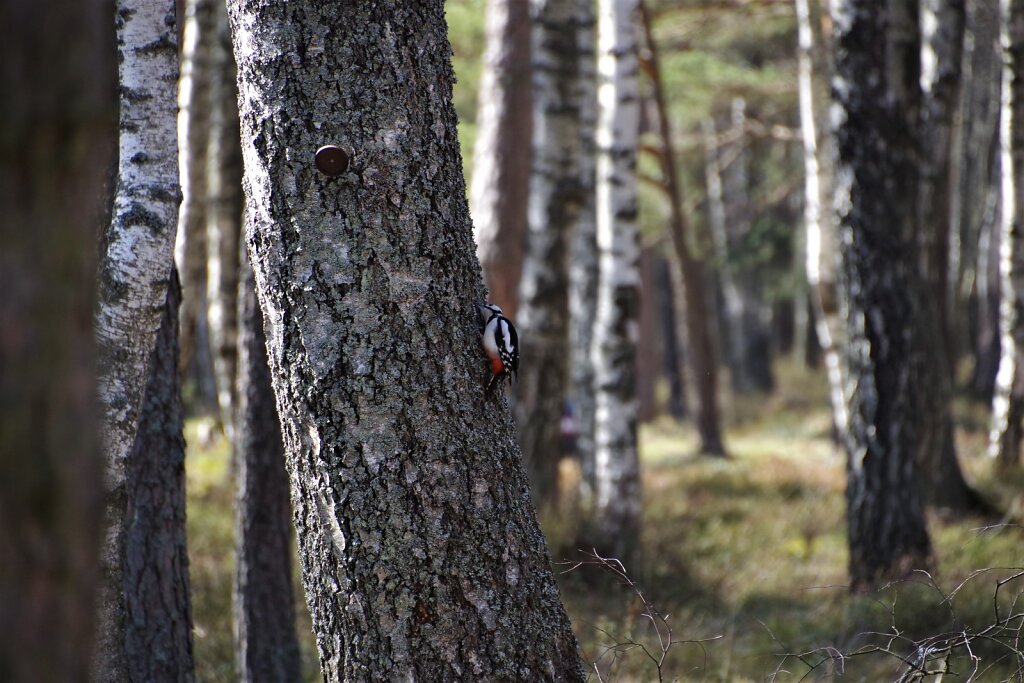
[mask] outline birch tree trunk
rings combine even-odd
[[[742,98],[734,98],[731,109],[731,136],[734,140],[728,147],[710,146],[708,156],[709,187],[714,180],[711,176],[718,175],[721,218],[711,221],[715,246],[723,266],[719,271],[724,297],[723,326],[725,330],[724,338],[732,388],[736,393],[771,392],[773,385],[770,319],[771,314],[762,297],[763,288],[756,266],[749,264],[736,265],[732,255],[743,249],[743,243],[748,240],[751,228],[750,173],[750,153],[746,130],[746,104]],[[728,155],[728,164],[722,161]]]
[[[831,76],[819,0],[796,0],[799,45],[798,58],[800,113],[805,165],[805,193],[804,206],[806,258],[805,265],[818,340],[824,359],[830,390],[833,420],[837,433],[845,432],[848,422],[844,392],[846,370],[841,351],[845,343],[837,290],[839,263],[839,238],[835,214],[832,209],[835,157],[834,141],[829,130],[829,105],[828,83]]]
[[[117,101],[113,22],[106,1],[70,0],[48,3],[44,12],[34,0],[0,3],[0,22],[5,34],[0,50],[3,75],[0,79],[0,126],[4,139],[0,163],[0,344],[0,455],[0,634],[0,675],[10,683],[87,681],[95,621],[94,600],[103,505],[102,476],[95,399],[96,351],[92,325],[96,288],[96,241],[110,215],[108,179],[114,160]]]
[[[486,41],[477,120],[477,137],[474,149],[470,204],[479,258],[487,285],[489,301],[500,306],[507,317],[516,320],[520,280],[524,256],[530,176],[532,109],[531,103],[530,0],[487,0]]]
[[[209,206],[207,175],[207,151],[210,145],[211,82],[214,74],[212,55],[216,34],[216,0],[184,0],[184,12],[180,79],[178,85],[178,153],[182,198],[178,219],[175,249],[175,260],[182,281],[183,299],[180,324],[182,331],[182,368],[194,385],[199,404],[206,410],[214,410],[217,398],[207,314],[208,244],[206,223]]]
[[[209,146],[206,151],[207,187],[206,227],[208,251],[207,268],[207,312],[214,372],[221,418],[229,439],[233,434],[237,355],[239,252],[243,204],[241,146],[239,128],[236,74],[225,2],[215,2],[210,65],[212,73],[210,88]]]
[[[120,92],[120,126],[118,178],[111,224],[108,230],[99,279],[99,303],[95,321],[99,355],[99,396],[103,414],[103,446],[107,470],[106,542],[101,557],[104,578],[99,593],[99,623],[94,678],[99,681],[130,680],[126,656],[126,589],[124,566],[126,554],[126,510],[133,492],[129,471],[129,455],[136,433],[149,362],[163,314],[171,268],[179,198],[175,126],[177,66],[174,2],[117,1],[117,24]]]
[[[579,189],[582,200],[571,248],[572,254],[569,270],[570,290],[570,331],[572,399],[578,426],[577,450],[581,469],[580,492],[582,501],[589,505],[593,500],[596,489],[594,451],[594,370],[590,350],[592,345],[593,323],[596,313],[598,274],[595,201],[596,160],[595,131],[597,114],[596,27],[593,0],[576,0],[579,119],[580,154],[579,161]]]
[[[247,245],[267,326],[268,352],[287,455],[304,582],[325,680],[581,680],[576,644],[554,582],[546,546],[535,519],[512,423],[501,395],[484,393],[489,369],[481,348],[476,307],[484,292],[476,262],[457,140],[449,50],[442,1],[321,4],[312,0],[269,5],[258,0],[233,0],[229,5],[239,78],[246,199]],[[337,176],[317,173],[315,152],[329,142],[349,150],[350,166],[342,171],[342,150],[320,153],[321,166]]]
[[[267,362],[263,315],[256,298],[254,276],[243,251],[239,287],[239,332],[236,442],[236,557],[233,607],[237,672],[240,680],[249,683],[290,683],[301,679],[300,652],[294,623],[295,615],[291,576],[292,552],[292,523],[288,476],[279,421]]]
[[[659,131],[662,143],[660,159],[664,185],[669,202],[669,230],[680,271],[683,288],[687,351],[697,399],[696,425],[700,439],[701,453],[719,456],[725,456],[718,405],[718,368],[710,329],[711,315],[708,305],[710,295],[706,286],[707,280],[703,262],[694,255],[691,245],[692,227],[683,209],[683,189],[676,163],[666,96],[663,88],[658,50],[654,38],[651,20],[645,3],[641,2],[642,21],[648,53],[647,58],[652,76],[652,89],[658,116]]]
[[[1001,0],[1001,41],[1003,52],[1003,79],[1001,125],[1002,221],[1000,253],[1000,272],[1002,283],[1002,299],[1000,307],[1001,357],[996,383],[993,407],[993,427],[990,439],[990,453],[1004,466],[1019,464],[1024,410],[1024,318],[1021,308],[1024,297],[1024,228],[1021,223],[1024,210],[1024,0]]]
[[[530,478],[535,503],[539,509],[558,501],[558,471],[561,454],[560,420],[569,385],[569,358],[568,251],[581,204],[578,180],[580,147],[575,0],[534,0],[532,7],[533,37],[533,145],[529,200],[527,246],[520,286],[518,325],[521,338],[529,342],[529,362],[522,365],[516,390],[516,411],[520,445]]]
[[[639,134],[639,107],[637,38],[638,6],[637,0],[603,0],[599,1],[598,44],[599,113],[597,127],[596,214],[599,279],[592,351],[595,376],[595,448],[596,482],[595,530],[599,547],[628,563],[634,557],[640,524],[641,496],[637,441],[635,354],[638,319],[638,258],[636,153]]]
[[[176,273],[172,273],[155,348],[152,353],[138,429],[128,462],[129,489],[125,529],[125,559],[126,639],[124,653],[129,681],[194,681],[191,608],[185,526],[185,447],[178,361],[179,351],[178,311],[182,296]]]
[[[962,133],[959,145],[958,186],[955,191],[958,203],[954,211],[954,235],[959,241],[950,252],[959,259],[952,267],[958,272],[958,293],[967,292],[967,300],[959,299],[958,306],[969,310],[970,318],[965,331],[975,359],[969,384],[972,394],[991,403],[999,362],[999,282],[998,265],[1000,208],[999,151],[999,118],[1001,81],[998,0],[979,0],[968,4],[966,53],[960,111]]]
[[[915,0],[891,0],[881,9],[871,0],[842,0],[832,6],[835,32],[835,75],[837,164],[835,204],[840,228],[848,343],[847,409],[850,423],[845,437],[848,452],[847,515],[852,586],[857,590],[928,565],[932,551],[924,520],[915,463],[920,393],[915,371],[921,351],[920,326],[906,324],[915,318],[916,271],[913,250],[916,187],[915,130],[919,100],[919,51]],[[887,50],[878,49],[878,39],[884,38]]]

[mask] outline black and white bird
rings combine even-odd
[[[507,377],[510,382],[517,377],[520,356],[518,335],[512,323],[504,316],[500,307],[492,304],[478,304],[482,328],[482,345],[490,363],[492,375],[487,385],[487,391],[491,391],[494,386]]]

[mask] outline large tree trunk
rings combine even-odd
[[[636,154],[639,134],[639,106],[637,38],[636,32],[639,8],[637,0],[600,0],[599,5],[598,79],[601,96],[597,128],[596,211],[599,280],[592,346],[596,406],[595,419],[595,460],[596,470],[595,543],[604,551],[629,562],[636,553],[641,512],[640,481],[637,447],[635,353],[638,318],[638,258]]]
[[[957,293],[968,292],[968,301],[958,301],[957,306],[970,312],[966,331],[958,331],[958,335],[967,337],[974,359],[969,387],[975,397],[990,403],[994,394],[994,385],[999,363],[999,277],[997,264],[999,245],[999,123],[1001,68],[998,0],[979,0],[968,4],[966,50],[960,108],[961,132],[956,159],[957,184],[953,234],[959,243],[950,251],[957,261],[952,268],[958,272]]]
[[[569,352],[568,251],[582,201],[579,192],[579,91],[576,83],[577,67],[575,0],[538,0],[533,3],[533,96],[534,112],[532,164],[529,201],[527,246],[519,295],[520,307],[517,322],[521,338],[529,342],[529,361],[521,367],[516,395],[516,410],[519,440],[530,477],[535,504],[540,508],[557,501],[558,471],[561,454],[560,420],[569,386]]]
[[[662,143],[660,159],[665,188],[669,202],[669,232],[679,265],[683,288],[687,350],[697,401],[696,425],[700,439],[700,452],[717,456],[725,456],[718,405],[718,369],[710,327],[711,321],[708,303],[711,298],[706,285],[707,280],[703,261],[696,257],[691,245],[692,227],[683,208],[683,190],[676,163],[666,96],[663,88],[657,45],[654,39],[650,17],[645,4],[641,1],[642,21],[650,67],[653,94],[658,115],[659,132]]]
[[[593,323],[596,313],[598,273],[595,202],[595,146],[594,135],[597,116],[596,23],[593,0],[576,0],[579,115],[580,156],[579,161],[579,188],[582,201],[572,245],[569,271],[570,289],[570,347],[575,350],[570,356],[573,406],[578,426],[577,450],[581,470],[580,489],[581,497],[586,504],[592,503],[596,485],[594,458],[594,412],[593,362],[589,351],[592,345]]]
[[[531,505],[512,422],[500,393],[484,393],[489,369],[481,347],[476,306],[484,292],[474,252],[451,98],[453,77],[442,2],[321,3],[309,0],[269,5],[259,0],[234,0],[229,5],[238,67],[245,168],[247,244],[266,321],[270,364],[285,441],[304,581],[325,680],[582,679],[577,647],[553,579],[548,553]],[[348,149],[352,165],[331,177],[316,172],[315,152],[329,142]],[[342,151],[318,155],[341,162]]]
[[[227,435],[231,437],[233,432],[237,355],[237,306],[239,271],[239,247],[243,207],[241,150],[238,113],[236,75],[225,2],[215,2],[211,63],[212,75],[210,89],[209,146],[206,151],[207,187],[208,196],[206,219],[208,257],[207,286],[207,316],[220,415]]]
[[[850,422],[845,437],[848,453],[847,515],[852,586],[857,590],[928,565],[931,549],[923,514],[915,458],[921,434],[917,433],[920,392],[916,372],[922,352],[919,326],[906,323],[915,319],[915,294],[919,285],[913,248],[917,170],[915,155],[919,52],[916,5],[913,0],[890,0],[884,9],[869,0],[842,0],[833,6],[836,75],[833,89],[840,114],[836,124],[837,164],[835,201],[841,234],[848,345],[847,408]],[[888,50],[878,50],[878,39],[884,38]]]
[[[234,592],[234,617],[236,661],[239,680],[249,683],[289,683],[301,679],[299,648],[294,621],[295,615],[291,576],[292,552],[292,527],[288,477],[280,428],[267,360],[263,315],[258,305],[252,271],[243,252],[239,290],[237,421],[236,426],[236,558]]]
[[[1002,299],[1000,311],[1001,358],[996,382],[990,452],[1003,465],[1016,465],[1021,461],[1020,446],[1024,413],[1024,313],[1021,309],[1024,298],[1024,198],[1024,0],[1003,0],[1001,7],[1002,16],[1003,80],[1001,125],[1002,221],[1000,257],[1000,272],[1002,283]]]
[[[179,198],[177,147],[175,129],[177,61],[174,2],[156,3],[137,0],[117,1],[120,95],[120,133],[118,179],[111,224],[106,234],[105,252],[100,271],[96,330],[100,361],[99,396],[104,413],[103,430],[107,489],[106,541],[101,560],[105,577],[99,594],[99,625],[94,677],[100,681],[130,680],[126,646],[127,614],[125,600],[125,584],[126,510],[134,490],[128,466],[146,384],[148,366],[164,310],[171,268]]]
[[[102,513],[102,476],[95,399],[95,347],[92,322],[95,302],[96,242],[109,207],[108,177],[114,160],[117,101],[114,33],[108,3],[98,0],[50,2],[43,12],[35,1],[0,4],[0,23],[5,33],[0,53],[5,72],[0,79],[0,130],[3,134],[0,174],[0,368],[0,401],[4,418],[0,433],[0,630],[0,676],[11,683],[87,681],[95,617],[94,602]]]
[[[827,84],[831,75],[822,21],[820,0],[796,0],[799,40],[799,85],[800,111],[805,167],[805,235],[806,257],[805,265],[817,337],[824,359],[829,384],[834,426],[839,434],[847,429],[848,420],[844,395],[845,369],[841,352],[844,344],[837,289],[839,264],[839,236],[832,204],[835,155],[834,141],[828,128],[830,102]]]
[[[964,480],[956,456],[952,407],[952,367],[954,347],[948,313],[950,297],[950,244],[952,212],[952,162],[954,119],[959,92],[964,32],[964,6],[962,0],[926,0],[921,9],[922,44],[921,65],[922,106],[919,126],[922,152],[919,165],[916,227],[921,279],[915,323],[921,327],[922,352],[918,373],[921,395],[918,459],[925,499],[931,504],[962,513],[977,508],[977,497]]]
[[[214,72],[212,52],[216,38],[216,0],[184,0],[180,81],[178,85],[178,153],[182,198],[178,219],[175,249],[175,259],[182,283],[183,299],[181,314],[181,365],[191,386],[188,391],[196,396],[196,403],[204,411],[214,412],[217,398],[207,314],[208,253],[207,222],[209,207],[207,175],[207,151],[211,145],[210,116],[212,107],[211,88]]]
[[[126,641],[124,649],[129,681],[190,681],[194,679],[192,648],[192,627],[185,525],[185,448],[178,362],[179,348],[178,308],[182,300],[176,273],[172,273],[161,324],[150,364],[138,429],[128,463],[129,490],[125,530],[125,553]]]
[[[490,302],[499,305],[507,317],[516,318],[520,280],[524,256],[530,176],[532,112],[531,101],[531,33],[529,0],[488,0],[486,19],[486,44],[477,118],[477,137],[474,150],[470,204],[477,245],[477,253],[485,276]]]

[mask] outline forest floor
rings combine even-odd
[[[947,666],[949,679],[987,681],[1024,680],[1007,633],[1012,630],[1024,649],[1021,617],[1002,624],[1008,614],[1023,614],[1024,577],[996,586],[1024,568],[1024,476],[997,475],[985,455],[987,408],[964,401],[957,403],[958,441],[962,464],[971,483],[1007,513],[1004,517],[955,519],[934,512],[928,517],[937,562],[930,576],[922,573],[871,595],[851,595],[847,587],[843,456],[832,442],[826,388],[822,376],[784,364],[779,369],[779,389],[770,397],[726,399],[728,460],[700,457],[692,428],[662,418],[640,430],[645,509],[640,558],[626,571],[646,599],[672,628],[672,645],[662,648],[637,592],[589,559],[573,541],[578,512],[570,494],[558,514],[544,519],[563,595],[593,681],[598,679],[592,664],[597,659],[603,681],[896,681],[907,667],[900,659],[925,656],[929,672]],[[206,423],[194,419],[188,425],[188,525],[198,681],[234,681],[231,623],[231,580],[233,568],[233,504],[228,448]],[[319,681],[318,662],[304,607],[298,617],[306,681]],[[952,657],[941,656],[947,643],[954,644]],[[562,469],[572,479],[572,462]],[[296,580],[297,602],[303,604]]]

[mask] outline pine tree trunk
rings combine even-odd
[[[103,682],[128,680],[125,591],[135,589],[125,583],[126,513],[133,491],[129,467],[150,360],[164,310],[171,269],[179,198],[174,84],[177,80],[177,51],[173,2],[160,3],[119,0],[117,6],[120,94],[120,133],[118,178],[111,224],[108,230],[99,281],[99,303],[96,318],[100,376],[98,393],[104,414],[103,429],[107,492],[106,541],[101,558],[104,579],[99,594],[99,623],[94,678]]]
[[[845,343],[837,290],[840,259],[838,229],[832,208],[835,156],[834,141],[829,132],[829,110],[830,102],[827,85],[831,76],[819,0],[795,0],[799,32],[799,84],[800,110],[805,168],[805,217],[806,271],[817,336],[823,355],[829,384],[834,425],[838,433],[844,433],[848,423],[844,393],[846,371],[841,351]]]
[[[126,640],[124,649],[129,681],[193,681],[192,626],[185,524],[185,448],[178,362],[178,310],[182,297],[176,273],[172,273],[161,323],[150,364],[138,429],[128,462],[129,491],[125,530],[125,554]]]
[[[595,376],[595,460],[596,470],[595,540],[598,548],[627,562],[634,558],[641,517],[640,479],[637,446],[635,352],[639,302],[636,154],[639,132],[638,58],[636,29],[639,9],[637,0],[600,0],[599,6],[598,41],[599,56],[598,67],[599,89],[606,93],[600,101],[597,127],[596,212],[599,277],[592,352]]]
[[[836,77],[834,91],[839,114],[836,127],[837,165],[835,189],[843,259],[843,294],[847,311],[848,365],[847,409],[850,421],[845,438],[848,451],[847,517],[852,586],[857,590],[928,565],[931,547],[924,520],[915,461],[920,434],[916,432],[920,394],[915,371],[922,353],[919,326],[906,324],[915,319],[915,293],[919,285],[913,250],[916,187],[915,126],[917,120],[919,48],[914,0],[891,0],[882,12],[871,0],[842,0],[833,7]],[[888,50],[878,50],[879,37],[884,37]]]
[[[208,255],[207,290],[207,311],[214,373],[221,418],[229,439],[233,434],[237,355],[239,252],[243,204],[241,151],[238,114],[236,75],[225,2],[215,2],[214,36],[212,40],[210,99],[210,140],[206,155],[208,201],[206,212]]]
[[[576,642],[558,596],[545,543],[537,525],[509,414],[500,393],[484,393],[489,369],[481,348],[476,306],[485,292],[476,263],[451,98],[452,76],[442,1],[320,4],[311,0],[269,5],[257,0],[233,0],[229,5],[239,77],[246,198],[246,240],[265,317],[271,373],[283,429],[305,589],[325,680],[581,680]],[[349,149],[351,166],[334,177],[317,172],[314,153],[327,143]]]
[[[487,284],[489,301],[500,306],[509,318],[516,319],[520,281],[523,266],[530,178],[532,113],[531,99],[530,0],[487,0],[486,44],[480,90],[470,201],[479,258]]]
[[[720,415],[718,408],[718,369],[710,327],[711,317],[708,304],[710,297],[706,284],[707,280],[703,262],[695,256],[691,243],[692,227],[683,209],[683,189],[676,165],[668,108],[661,77],[660,61],[649,14],[645,3],[641,2],[642,22],[652,78],[652,88],[658,115],[659,132],[662,143],[661,162],[665,188],[668,196],[670,213],[669,232],[680,269],[683,288],[687,351],[697,399],[696,425],[700,439],[701,453],[723,457],[726,453],[722,437]]]
[[[0,403],[3,414],[0,430],[0,610],[0,677],[10,683],[87,681],[95,621],[94,601],[103,506],[100,449],[97,429],[95,346],[92,323],[96,290],[96,242],[109,218],[109,175],[115,160],[117,96],[113,22],[106,2],[94,0],[49,2],[43,11],[36,1],[0,3],[0,25],[5,29],[0,55],[5,70],[0,82],[0,127],[4,140],[0,157],[0,366]]]
[[[1002,20],[1003,80],[1001,126],[1002,220],[1000,260],[1002,299],[1000,310],[1001,358],[996,382],[990,452],[1003,466],[1018,465],[1021,460],[1022,419],[1024,415],[1024,318],[1020,305],[1024,297],[1024,227],[1021,222],[1024,211],[1024,0],[1003,0],[1001,7]]]
[[[530,478],[535,503],[540,509],[558,500],[558,471],[561,454],[560,420],[569,386],[569,350],[568,251],[581,205],[578,182],[580,145],[575,0],[538,0],[533,3],[533,145],[529,200],[527,246],[520,286],[518,324],[520,338],[529,342],[529,361],[522,366],[516,391],[516,410],[519,440]]]
[[[594,368],[589,350],[592,345],[593,323],[596,313],[598,274],[595,203],[596,151],[594,137],[597,115],[596,22],[593,0],[576,0],[580,156],[579,161],[579,188],[582,202],[572,243],[569,271],[570,289],[570,330],[572,401],[578,427],[577,450],[581,468],[580,495],[585,504],[592,502],[596,488],[594,454]]]
[[[208,254],[207,222],[209,207],[207,175],[207,151],[211,144],[210,115],[212,107],[211,88],[214,71],[212,56],[216,35],[216,0],[184,0],[184,21],[180,79],[178,85],[178,152],[182,199],[179,213],[175,249],[175,260],[181,278],[183,293],[181,316],[182,342],[182,367],[203,410],[212,412],[216,405],[217,391],[214,375],[207,310]]]
[[[237,420],[236,427],[236,558],[234,592],[234,618],[236,661],[239,680],[249,683],[289,683],[301,679],[299,647],[294,624],[295,615],[291,576],[292,552],[292,524],[289,483],[280,428],[267,360],[263,315],[257,302],[252,271],[243,252],[239,291]]]
[[[652,248],[642,242],[638,264],[639,278],[639,295],[636,352],[636,369],[637,419],[639,423],[651,422],[658,414],[658,409],[655,388],[662,366],[660,330],[658,324],[658,310],[655,292],[655,276],[656,256]]]

